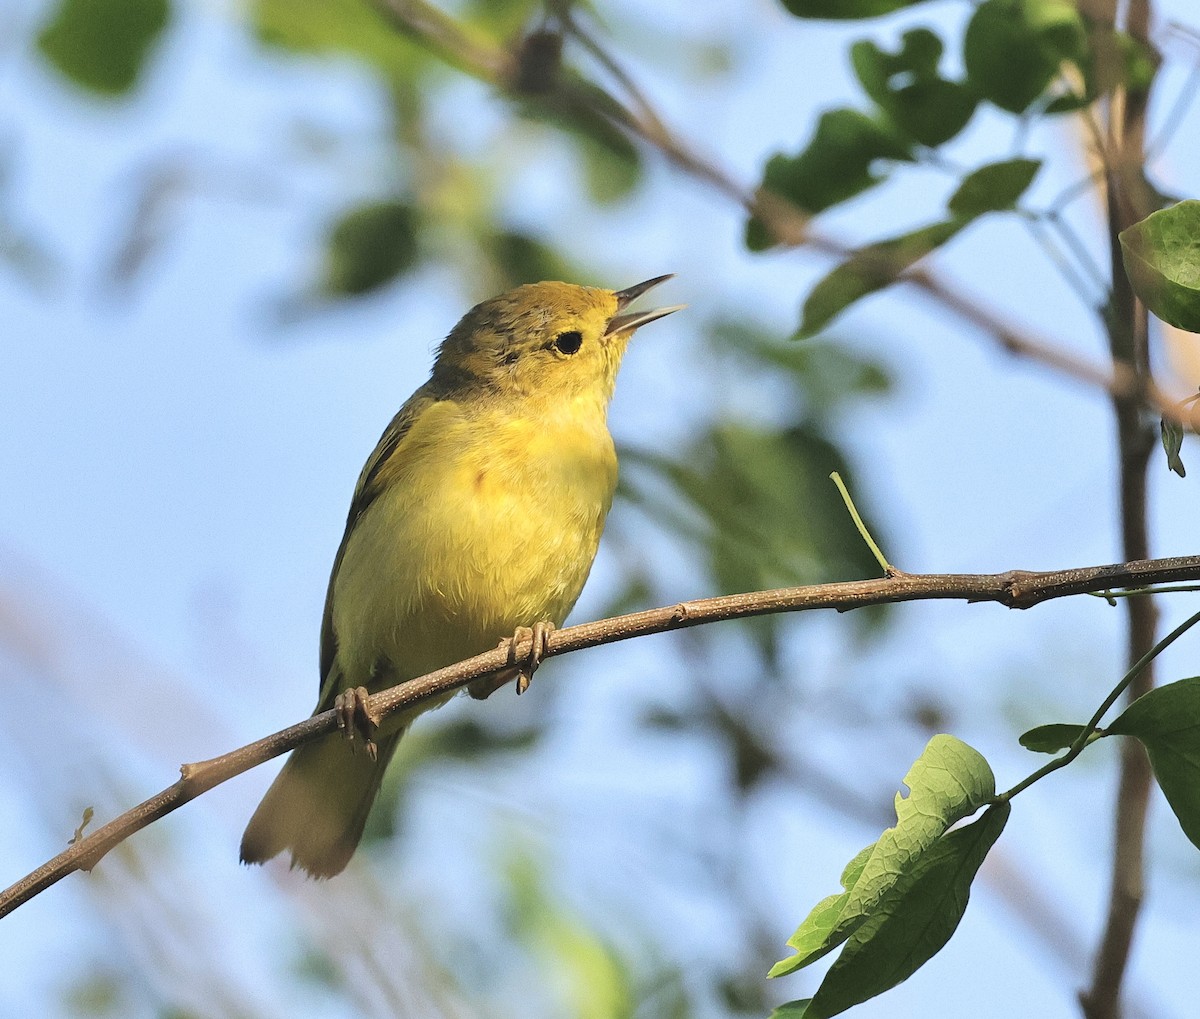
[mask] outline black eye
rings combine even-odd
[[[561,353],[568,355],[572,355],[576,353],[580,350],[582,343],[582,337],[580,331],[567,331],[558,335],[553,342],[552,346]]]

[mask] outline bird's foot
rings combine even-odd
[[[507,648],[510,662],[509,666],[474,681],[468,686],[468,692],[475,699],[485,699],[517,676],[517,694],[524,693],[529,687],[532,677],[545,655],[549,634],[556,628],[552,622],[546,620],[535,623],[533,627],[518,627],[512,637],[501,639],[498,648]],[[517,662],[516,649],[526,638],[531,640],[531,650],[522,661]]]
[[[509,643],[510,664],[518,669],[516,692],[519,696],[528,689],[536,670],[542,662],[548,647],[549,634],[555,629],[554,623],[548,620],[542,620],[534,623],[533,627],[518,627]],[[525,639],[527,634],[531,641],[530,652],[523,662],[516,662],[516,649],[519,643]]]
[[[353,746],[356,733],[361,737],[365,750],[373,762],[377,757],[377,746],[373,738],[379,724],[378,719],[369,708],[369,693],[366,687],[360,686],[340,692],[335,699],[334,709],[337,713],[337,723],[344,736]]]

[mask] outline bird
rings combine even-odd
[[[334,708],[346,735],[363,734],[368,752],[334,733],[294,749],[248,823],[239,848],[242,863],[261,863],[288,851],[292,866],[315,878],[330,878],[345,869],[361,839],[369,813],[400,738],[418,715],[450,699],[450,693],[400,712],[377,727],[365,704],[369,694],[482,653],[531,628],[534,649],[516,690],[526,686],[548,631],[562,623],[578,599],[591,568],[617,484],[617,460],[606,414],[628,341],[639,328],[685,307],[678,305],[634,312],[629,305],[672,274],[617,291],[554,281],[527,284],[474,306],[453,328],[438,349],[429,379],[406,401],[387,427],[358,478],[328,585],[320,634],[320,695],[314,714]],[[470,692],[481,699],[514,677],[512,670],[474,681]]]

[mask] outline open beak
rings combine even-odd
[[[616,292],[618,314],[610,320],[605,331],[606,337],[624,333],[631,333],[639,327],[682,309],[687,305],[678,305],[644,311],[625,312],[625,309],[643,294],[659,284],[672,278],[675,274],[667,274],[643,282],[626,289]]]

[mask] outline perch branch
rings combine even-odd
[[[995,602],[1013,609],[1025,609],[1052,599],[1112,589],[1139,588],[1150,584],[1200,580],[1200,555],[1053,571],[1014,570],[998,574],[909,574],[897,571],[885,578],[779,589],[689,601],[553,631],[548,637],[544,658],[633,638],[729,619],[818,609],[851,610],[871,605],[924,600]],[[91,870],[116,844],[217,785],[264,762],[336,730],[336,712],[330,710],[211,760],[182,765],[180,780],[82,838],[0,894],[0,918],[76,870]],[[474,679],[507,667],[531,654],[531,641],[527,638],[511,651],[505,646],[372,695],[369,710],[380,719],[463,686]]]

